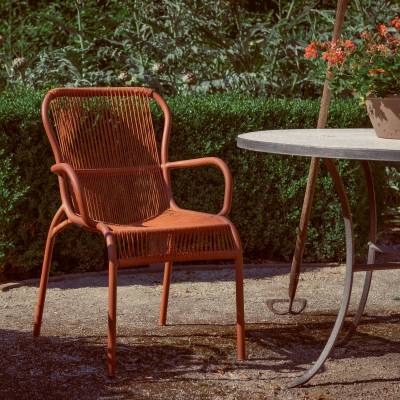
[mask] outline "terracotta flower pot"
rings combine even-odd
[[[392,139],[400,139],[400,96],[390,96],[383,98],[367,97],[366,103],[368,114],[377,136],[381,138]]]

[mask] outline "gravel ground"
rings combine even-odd
[[[318,268],[310,266],[302,276],[297,295],[310,299],[303,315],[278,317],[270,313],[266,306],[266,298],[286,296],[288,283],[287,267],[246,266],[245,289],[248,361],[235,363],[235,337],[233,324],[235,317],[233,270],[229,268],[203,269],[199,266],[179,268],[175,271],[171,287],[168,326],[158,327],[158,312],[162,276],[159,268],[125,271],[120,275],[118,297],[118,376],[112,380],[106,377],[105,363],[107,278],[104,274],[65,277],[51,282],[48,291],[41,338],[33,339],[31,331],[37,283],[25,282],[0,286],[0,399],[216,399],[393,399],[400,399],[400,312],[400,290],[397,284],[400,271],[379,272],[375,274],[366,316],[358,332],[345,347],[337,347],[323,371],[302,388],[285,389],[285,385],[302,372],[316,359],[331,329],[341,295],[344,266]],[[361,289],[362,274],[357,274],[351,308],[353,312]]]

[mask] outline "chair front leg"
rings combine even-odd
[[[237,321],[236,325],[237,339],[237,360],[241,361],[246,359],[245,342],[245,329],[244,306],[244,301],[243,278],[243,258],[241,254],[235,261],[236,287],[236,303]]]
[[[39,289],[38,294],[37,301],[35,309],[34,322],[33,335],[37,338],[40,334],[47,287],[49,274],[51,264],[55,238],[58,233],[70,223],[66,220],[62,222],[62,218],[64,215],[64,210],[61,206],[54,216],[50,226],[46,242]]]
[[[163,326],[166,324],[167,313],[168,303],[169,292],[171,276],[173,262],[166,262],[165,265],[164,269],[163,284],[162,295],[160,309],[160,325]]]
[[[108,303],[108,335],[107,358],[107,368],[109,377],[114,377],[116,369],[116,334],[117,336],[116,327],[116,314],[117,292],[117,280],[118,262],[115,239],[111,232],[106,232],[105,236],[108,253],[109,269]]]

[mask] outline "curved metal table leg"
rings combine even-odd
[[[369,236],[370,244],[375,243],[377,238],[377,214],[376,197],[372,173],[370,165],[368,161],[363,161],[361,162],[366,180],[370,212],[370,229]],[[345,344],[349,341],[356,330],[359,324],[365,309],[368,298],[372,277],[373,271],[367,271],[365,275],[363,289],[358,308],[354,316],[350,327],[346,335],[341,342],[341,345]],[[370,245],[368,253],[368,258],[367,263],[372,265],[375,261],[375,256],[376,252],[374,248]]]
[[[352,220],[350,208],[343,182],[333,161],[329,159],[325,159],[324,161],[329,173],[333,180],[340,199],[345,228],[346,246],[346,271],[345,275],[343,296],[338,314],[333,328],[329,338],[323,350],[314,365],[301,376],[289,384],[288,387],[292,388],[303,384],[310,380],[321,368],[331,352],[336,342],[346,316],[347,311],[351,295],[353,279],[354,249],[352,226]]]
[[[357,310],[354,316],[349,329],[344,337],[338,344],[343,345],[347,344],[357,329],[363,315],[368,298],[372,277],[372,271],[367,271],[365,276],[362,294],[360,300]]]

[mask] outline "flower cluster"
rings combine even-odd
[[[311,58],[316,59],[318,58],[318,46],[317,42],[311,42],[305,49],[305,57],[309,59]]]
[[[400,30],[400,17],[398,16],[397,16],[391,21],[391,25],[398,30]]]
[[[400,16],[395,16],[388,24],[381,23],[377,24],[375,30],[366,29],[352,39],[346,39],[329,42],[314,41],[304,49],[306,58],[318,63],[322,67],[317,71],[324,76],[327,68],[329,69],[330,86],[334,91],[352,93],[362,98],[370,94],[382,97],[388,94],[400,94],[400,83],[398,78],[400,74]]]
[[[321,58],[329,63],[330,65],[341,64],[345,61],[346,57],[353,52],[357,48],[354,42],[350,40],[342,40],[344,41],[326,42],[313,42],[305,48],[305,57],[309,59],[318,59],[321,55]]]

